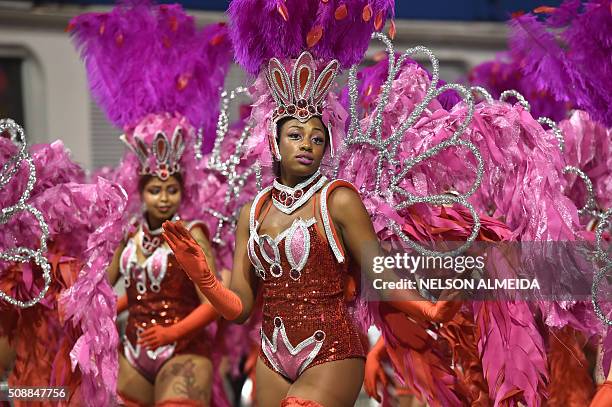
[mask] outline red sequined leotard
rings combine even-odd
[[[262,279],[263,299],[262,347],[260,356],[267,365],[294,382],[305,369],[322,363],[358,357],[363,358],[365,354],[356,325],[348,311],[344,296],[343,282],[348,272],[348,265],[338,241],[332,230],[333,225],[327,212],[327,196],[333,184],[341,185],[334,181],[323,187],[319,205],[316,194],[301,205],[313,204],[312,218],[295,217],[291,226],[274,238],[264,234],[259,236],[259,227],[271,205],[271,187],[265,189],[255,199],[251,208],[248,253],[257,275]],[[320,232],[314,210],[319,210],[325,233]],[[324,177],[320,177],[322,186],[326,181]]]
[[[194,285],[177,263],[167,245],[156,240],[162,229],[145,234],[143,230],[144,221],[129,240],[120,258],[120,270],[125,282],[129,313],[124,341],[124,354],[127,360],[149,380],[153,382],[162,365],[174,355],[187,353],[209,357],[211,340],[204,328],[195,333],[172,344],[162,346],[154,350],[148,350],[137,343],[138,334],[157,323],[166,326],[173,325],[188,315],[201,304]],[[139,247],[153,251],[141,265],[138,260]],[[187,225],[189,229],[196,227],[206,228],[200,222],[192,222]]]

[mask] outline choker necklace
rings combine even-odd
[[[145,257],[149,256],[156,250],[161,246],[164,241],[161,235],[163,231],[162,226],[154,230],[150,230],[147,219],[145,214],[141,223],[142,227],[142,236],[140,244],[141,250]],[[176,213],[169,221],[176,221],[181,218]]]
[[[319,190],[325,185],[327,178],[317,170],[313,175],[306,180],[298,184],[294,187],[289,187],[282,184],[276,179],[273,184],[272,195],[272,200],[275,207],[285,214],[291,214],[305,203]]]

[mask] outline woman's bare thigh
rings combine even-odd
[[[118,389],[119,393],[133,400],[146,405],[153,404],[154,400],[153,385],[135,368],[130,364],[123,354],[119,353],[119,364]]]
[[[165,363],[156,376],[154,393],[156,402],[173,399],[187,399],[196,401],[208,405],[210,400],[211,394],[213,375],[213,365],[210,359],[199,355],[189,354],[182,354],[173,357]]]
[[[325,407],[353,407],[359,395],[363,382],[365,361],[361,358],[351,358],[342,360],[324,363],[310,368],[303,372],[296,382],[292,384],[289,390],[288,395],[318,402]]]
[[[286,397],[291,385],[282,375],[271,369],[259,358],[258,358],[256,366],[256,398],[258,406],[279,406],[282,399]]]

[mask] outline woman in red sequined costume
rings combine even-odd
[[[122,138],[130,150],[111,177],[125,189],[128,199],[127,211],[129,215],[140,214],[122,243],[116,250],[108,272],[112,283],[122,275],[128,295],[119,299],[118,312],[127,309],[129,316],[120,352],[118,390],[124,403],[143,405],[218,405],[226,401],[216,381],[213,387],[212,342],[217,314],[187,277],[160,236],[162,221],[181,218],[187,219],[189,232],[200,249],[205,253],[210,265],[214,264],[207,229],[202,222],[192,220],[203,219],[207,184],[201,182],[201,168],[195,156],[201,146],[195,143],[199,128],[205,136],[216,120],[216,109],[210,107],[218,104],[220,91],[231,57],[225,26],[217,23],[198,30],[192,16],[187,15],[180,5],[156,5],[148,1],[121,2],[111,12],[83,14],[72,19],[69,29],[84,58],[92,94],[112,123],[124,131]]]
[[[140,182],[142,199],[146,211],[142,219],[135,224],[136,229],[117,250],[109,271],[110,280],[114,283],[122,274],[126,288],[126,296],[119,299],[118,313],[125,309],[129,312],[120,360],[118,391],[126,399],[136,400],[141,404],[151,404],[162,405],[180,402],[186,405],[206,405],[210,399],[213,370],[210,352],[213,337],[203,328],[216,319],[217,314],[181,269],[160,237],[162,221],[175,218],[181,202],[182,178],[179,172],[165,179],[150,175],[143,175]],[[192,235],[206,254],[210,262],[214,264],[205,226],[199,222],[190,222],[188,227]]]
[[[230,289],[224,288],[211,272],[204,254],[181,222],[165,222],[163,236],[176,256],[177,260],[223,317],[241,323],[248,319],[259,292],[263,299],[262,347],[256,369],[258,406],[347,406],[355,403],[363,381],[365,351],[355,322],[349,313],[344,293],[350,265],[363,268],[370,280],[376,277],[367,266],[380,251],[371,220],[355,187],[343,180],[328,180],[318,169],[327,149],[332,156],[335,149],[323,103],[337,73],[338,61],[331,61],[318,75],[312,55],[305,51],[292,65],[292,70],[287,70],[281,62],[272,58],[265,73],[267,84],[276,104],[271,116],[273,125],[268,138],[279,177],[242,209],[238,220],[233,271]],[[458,309],[455,302],[439,301],[435,304],[425,301],[415,291],[404,291],[389,299],[392,306],[417,318],[438,321],[448,319]]]

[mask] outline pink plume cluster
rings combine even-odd
[[[77,390],[83,400],[89,400],[91,405],[106,405],[114,403],[118,366],[116,356],[118,340],[114,324],[115,316],[115,297],[106,278],[106,270],[114,249],[122,237],[122,219],[126,198],[124,193],[117,185],[100,178],[94,184],[83,184],[84,172],[71,158],[61,142],[54,142],[50,144],[35,145],[30,150],[37,172],[37,180],[28,202],[41,211],[49,228],[49,244],[55,252],[75,258],[78,264],[83,264],[85,268],[71,277],[76,279],[71,286],[50,290],[59,294],[46,296],[41,303],[44,307],[58,310],[46,324],[55,331],[49,333],[64,345],[72,347],[72,370],[79,369],[83,383]],[[29,246],[40,237],[38,222],[29,214],[20,214],[4,225],[0,245],[5,248],[21,245]],[[28,177],[27,167],[22,166],[11,181],[0,204],[4,207],[15,202],[20,197]],[[31,267],[25,266],[13,285],[12,296],[20,293],[27,298],[38,292],[41,287],[36,286]],[[0,161],[4,162],[17,150],[11,141],[0,137]],[[62,370],[52,366],[58,385],[62,385]]]

